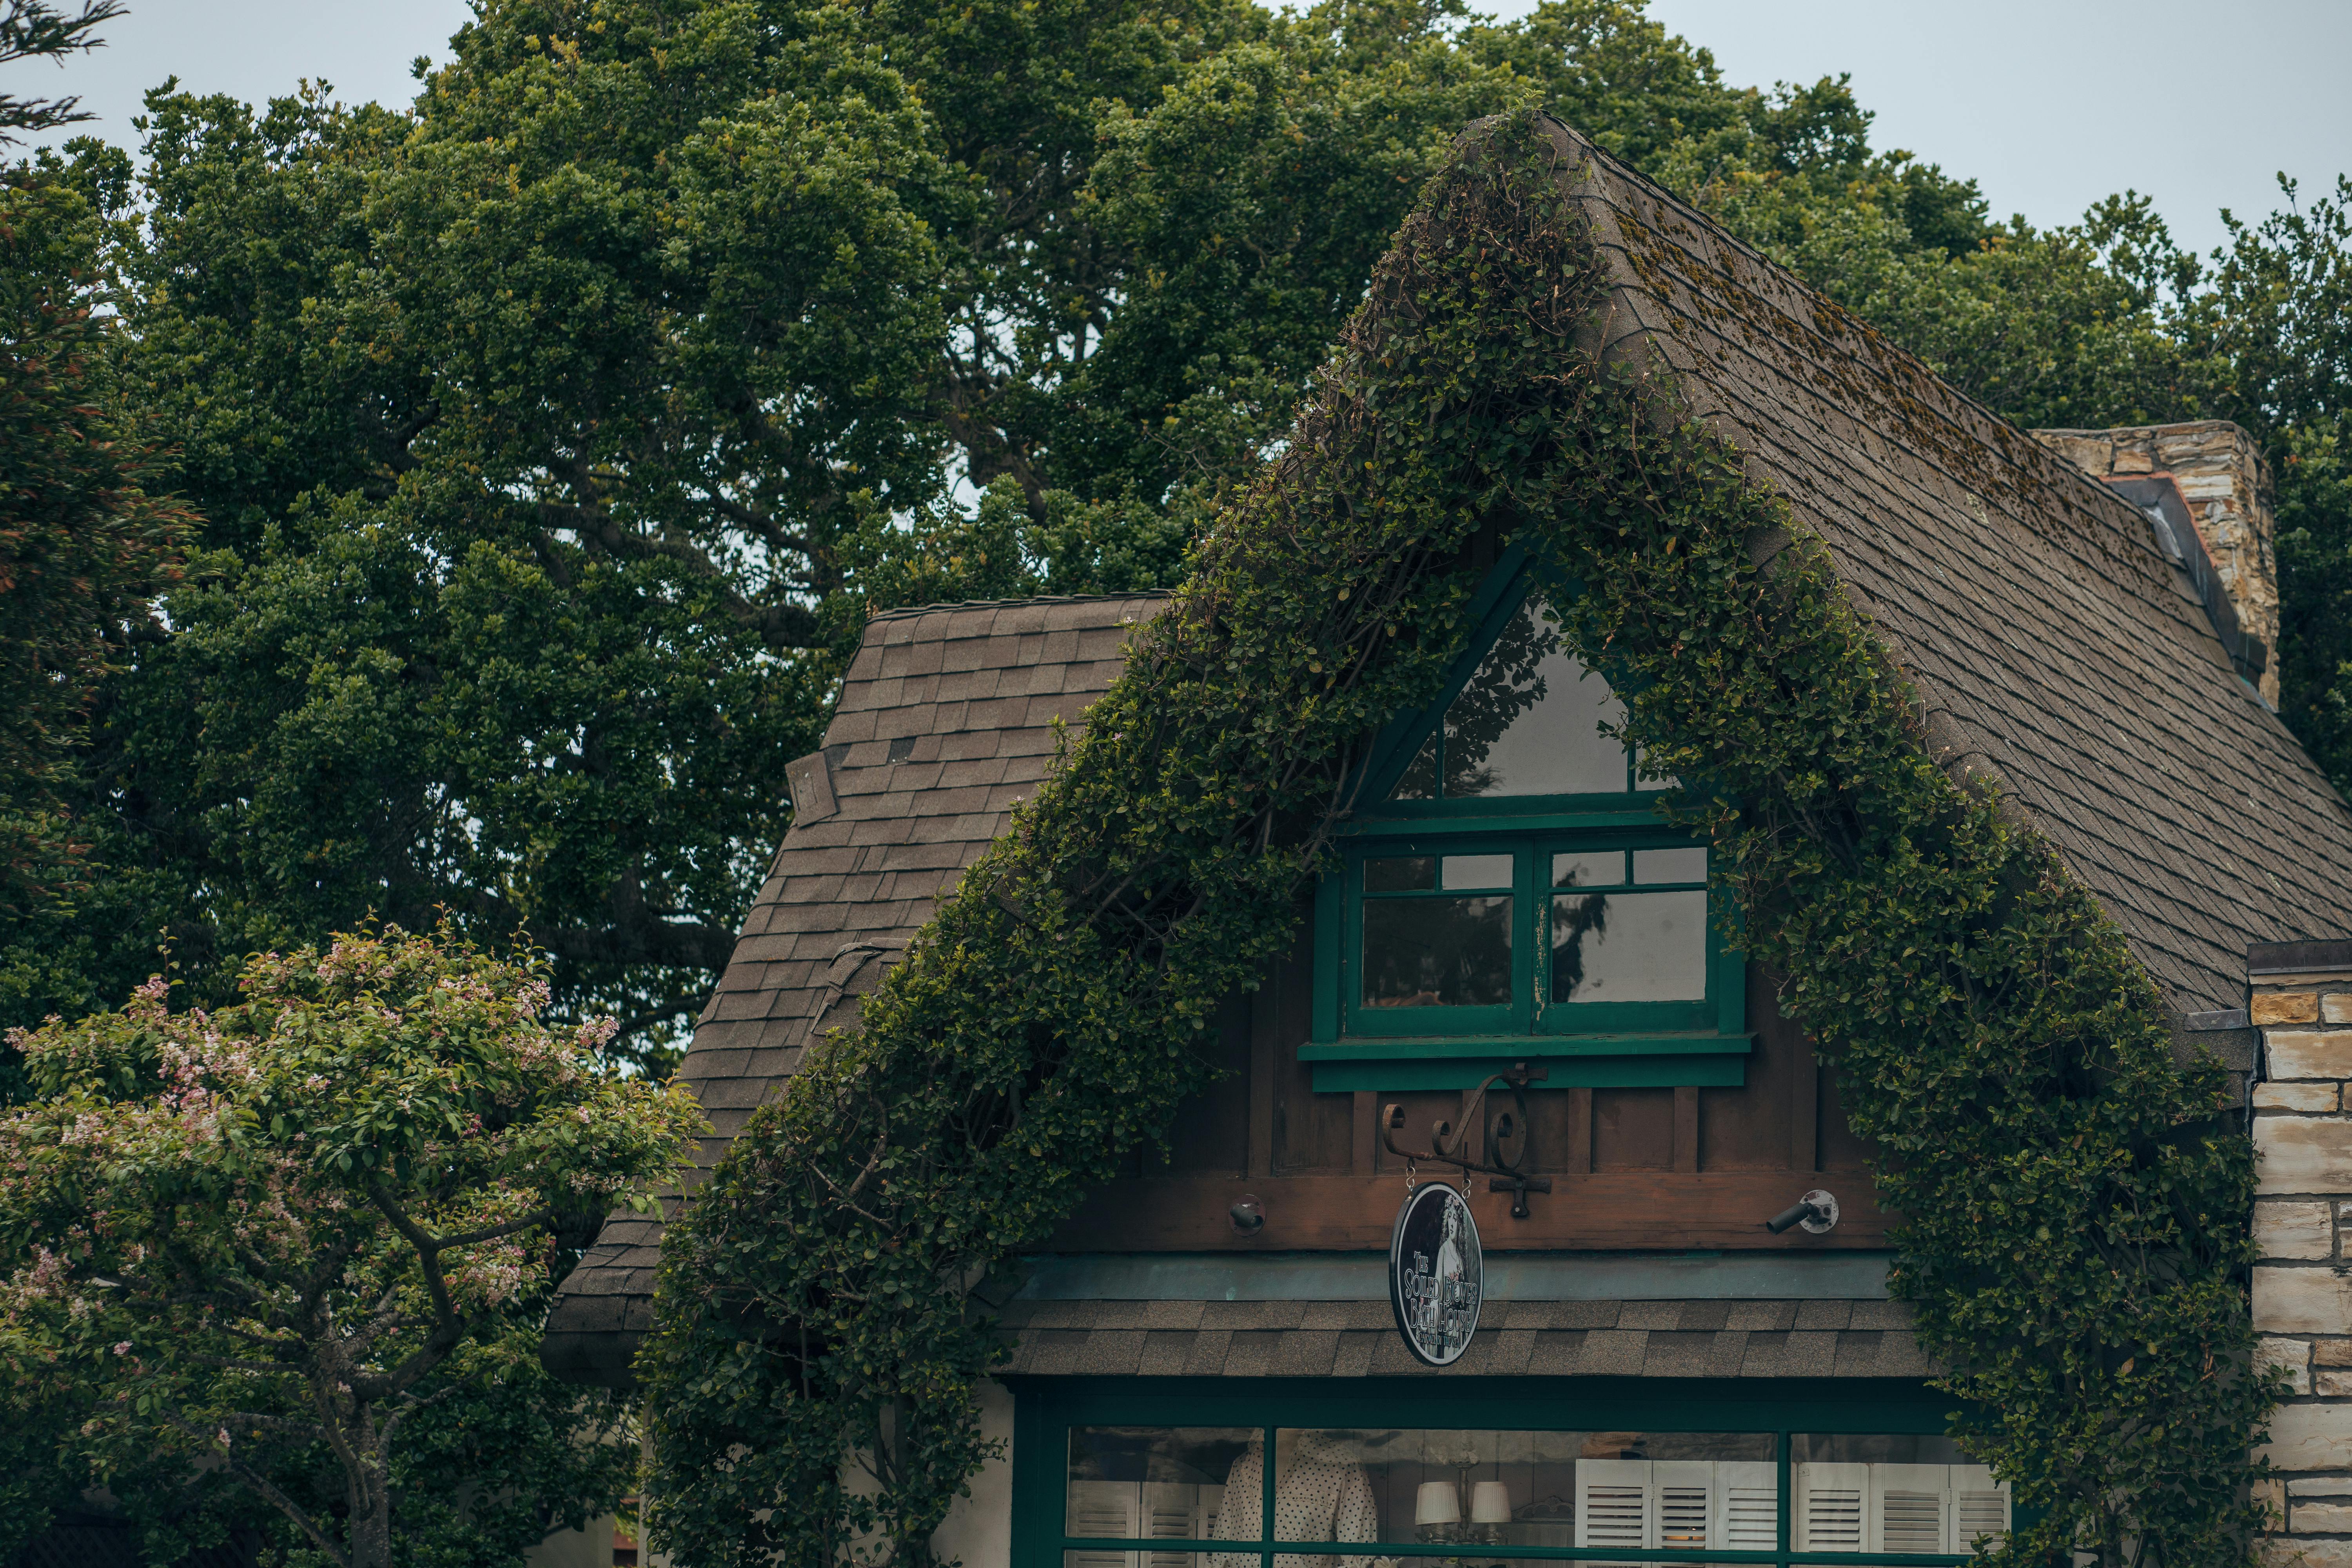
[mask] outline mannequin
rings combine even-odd
[[[1371,1542],[1379,1537],[1377,1503],[1368,1478],[1338,1440],[1328,1434],[1312,1431],[1301,1433],[1294,1457],[1278,1466],[1273,1540]],[[1254,1541],[1260,1538],[1264,1467],[1263,1436],[1253,1435],[1247,1449],[1231,1467],[1213,1538],[1223,1541]],[[1275,1568],[1371,1568],[1370,1555],[1277,1554]],[[1209,1568],[1257,1568],[1256,1552],[1212,1553]]]

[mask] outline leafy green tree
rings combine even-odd
[[[2184,335],[2200,351],[2209,407],[2254,431],[2270,455],[2279,491],[2277,547],[2281,597],[2281,712],[2340,789],[2352,795],[2352,179],[2339,174],[2332,194],[2303,205],[2295,183],[2280,176],[2284,206],[2256,225],[2229,217],[2231,240],[2206,272],[2206,289],[2187,309]]]
[[[562,962],[567,1005],[610,1002],[631,1030],[690,1011],[727,952],[761,858],[784,823],[780,762],[808,745],[831,679],[824,656],[859,616],[841,595],[847,560],[876,518],[928,505],[940,486],[936,453],[898,406],[939,332],[937,245],[900,193],[940,177],[906,92],[836,26],[781,59],[741,6],[641,18],[625,40],[525,47],[526,25],[473,29],[414,127],[390,112],[286,100],[257,120],[230,102],[159,97],[150,123],[152,219],[136,317],[148,395],[180,433],[186,480],[209,517],[205,575],[173,598],[177,636],[118,691],[119,787],[144,862],[181,871],[192,894],[174,933],[184,963],[215,994],[236,952],[305,939],[370,912],[419,924],[442,907],[483,930],[526,932]]]
[[[1684,118],[1742,144],[1809,111],[1724,89],[1708,63],[1622,4],[1548,5],[1528,35],[1468,28],[1445,7],[1340,0],[1293,17],[1234,0],[849,7],[730,0],[501,0],[486,7],[407,114],[299,96],[261,111],[165,89],[150,99],[145,232],[121,247],[136,395],[171,430],[206,547],[169,604],[173,633],[110,689],[92,744],[110,892],[130,905],[74,927],[75,956],[19,985],[18,1016],[79,1010],[146,972],[161,929],[197,996],[224,1000],[240,952],[301,942],[368,916],[525,935],[553,954],[560,1005],[618,1013],[634,1055],[656,1065],[720,963],[786,816],[782,762],[814,745],[840,663],[870,605],[982,595],[1124,590],[1173,582],[1203,510],[1274,447],[1390,232],[1461,124],[1546,90],[1538,68],[1629,121],[1627,144],[1682,145]]]
[[[546,1533],[547,1508],[570,1523],[613,1502],[633,1456],[615,1438],[613,1406],[550,1387],[535,1364],[536,1311],[558,1257],[552,1232],[619,1202],[642,1205],[678,1167],[701,1119],[685,1093],[595,1069],[592,1060],[612,1020],[557,1031],[539,1021],[550,991],[541,970],[394,930],[249,962],[236,1005],[171,1013],[158,975],[123,1010],[17,1035],[40,1095],[0,1122],[0,1342],[31,1407],[53,1412],[80,1397],[88,1415],[61,1434],[61,1470],[84,1463],[95,1479],[177,1468],[179,1489],[237,1486],[279,1514],[307,1549],[341,1568],[389,1568],[399,1538],[411,1563],[510,1557]]]
[[[130,185],[130,162],[121,152],[91,146],[77,177],[51,156],[0,174],[0,1006],[12,1011],[32,995],[85,1004],[85,948],[60,930],[92,896],[109,817],[85,810],[83,753],[104,679],[162,635],[151,601],[169,581],[193,519],[169,494],[169,471],[148,422],[120,397],[119,342],[107,315],[121,302],[112,268],[127,233],[118,211]],[[22,1091],[14,1053],[0,1051],[0,1103]],[[21,18],[0,16],[0,36]]]
[[[959,8],[810,0],[491,0],[407,112],[291,97],[262,110],[164,89],[150,100],[144,231],[109,243],[124,276],[128,385],[177,446],[179,482],[207,524],[162,638],[108,688],[89,742],[91,855],[107,868],[75,917],[0,932],[16,1017],[84,1011],[146,973],[163,931],[195,994],[224,1000],[240,956],[378,918],[528,937],[554,955],[558,1006],[619,1015],[623,1053],[658,1068],[709,986],[788,817],[782,763],[814,745],[844,658],[869,608],[932,599],[1147,588],[1177,581],[1202,518],[1281,444],[1376,256],[1465,121],[1540,103],[1690,197],[2021,424],[2105,424],[2218,409],[2216,354],[2179,307],[2206,287],[2137,197],[2053,232],[1991,221],[1974,184],[1870,142],[1870,116],[1843,79],[1747,89],[1628,0],[1551,0],[1517,23],[1479,23],[1449,0],[1339,0],[1280,15],[1241,0],[989,0]]]

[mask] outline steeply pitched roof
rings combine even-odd
[[[1612,286],[1599,332],[1609,353],[1667,368],[1687,404],[1747,453],[1750,477],[1773,486],[1831,547],[1841,579],[1919,689],[1951,762],[1992,771],[2117,921],[2173,1007],[2190,1013],[2241,1006],[2248,943],[2352,933],[2352,816],[2279,720],[2237,678],[2195,592],[2136,508],[1936,377],[1924,363],[1564,128],[1552,127],[1564,174]]]
[[[824,740],[824,777],[795,792],[795,816],[680,1067],[715,1130],[699,1152],[701,1169],[713,1165],[754,1109],[781,1087],[814,1031],[856,1022],[858,1002],[926,921],[942,892],[1004,827],[1011,805],[1035,790],[1055,749],[1055,721],[1075,724],[1121,668],[1125,636],[1159,609],[1158,595],[959,605],[884,614],[869,623]],[[661,1220],[616,1215],[569,1279],[551,1314],[542,1357],[560,1373],[587,1383],[624,1383],[637,1342],[648,1327]],[[809,807],[828,781],[834,810],[820,818]]]
[[[1592,347],[1665,371],[1694,414],[1715,424],[1831,548],[1843,584],[1920,689],[1948,765],[1991,773],[2111,912],[2174,1009],[2198,1014],[2241,1006],[2249,943],[2352,936],[2352,816],[2273,714],[2238,679],[2195,592],[2136,508],[1936,378],[1923,363],[1561,127],[1562,185],[1582,213],[1609,289]],[[787,1074],[813,1027],[854,1021],[856,1002],[1045,772],[1054,717],[1074,721],[1118,669],[1120,640],[1158,602],[1136,598],[952,606],[877,618],[850,673],[826,744],[838,814],[793,826],[683,1067],[718,1129],[706,1165]],[[565,1286],[550,1323],[549,1363],[584,1381],[619,1380],[649,1318],[657,1222],[619,1219]]]

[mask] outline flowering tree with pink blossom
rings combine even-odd
[[[410,1421],[467,1385],[441,1373],[453,1358],[511,1339],[515,1305],[544,1290],[564,1222],[624,1205],[645,1208],[677,1170],[703,1121],[685,1092],[595,1068],[610,1021],[557,1029],[541,1019],[550,991],[540,966],[391,929],[247,964],[238,1005],[215,1012],[169,1010],[165,981],[151,980],[121,1011],[11,1034],[41,1096],[0,1123],[0,1338],[12,1363],[77,1378],[92,1396],[83,1451],[221,1469],[287,1518],[310,1548],[342,1568],[387,1568],[393,1560],[395,1455]],[[341,1466],[343,1506],[331,1509],[292,1477],[325,1448]]]

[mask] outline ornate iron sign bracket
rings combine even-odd
[[[1403,1106],[1391,1102],[1381,1109],[1381,1139],[1388,1152],[1412,1164],[1426,1163],[1453,1165],[1465,1173],[1475,1172],[1489,1174],[1489,1191],[1513,1194],[1512,1218],[1529,1218],[1527,1193],[1551,1193],[1551,1178],[1526,1174],[1524,1167],[1531,1153],[1532,1128],[1524,1096],[1529,1083],[1544,1080],[1548,1071],[1520,1062],[1505,1071],[1487,1076],[1472,1093],[1464,1109],[1462,1131],[1457,1134],[1452,1122],[1441,1119],[1432,1128],[1432,1150],[1416,1152],[1398,1148],[1394,1136],[1405,1124]],[[1488,1090],[1498,1083],[1507,1086],[1512,1095],[1512,1108],[1499,1110],[1488,1101]],[[1493,1163],[1472,1156],[1470,1139],[1473,1127],[1484,1131],[1478,1148],[1490,1156]]]

